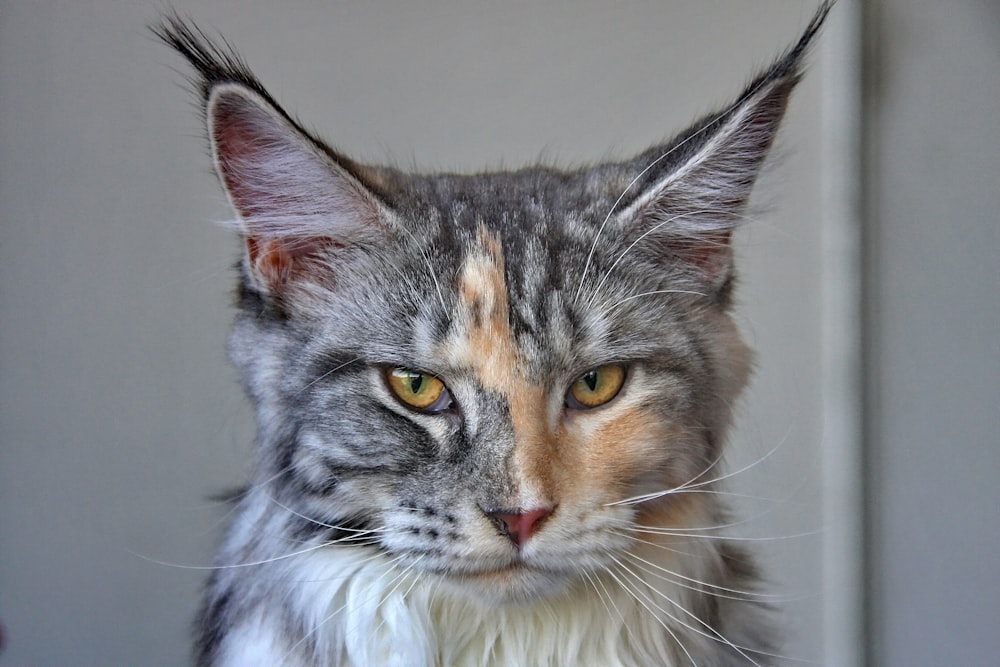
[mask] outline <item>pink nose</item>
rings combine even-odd
[[[517,512],[495,511],[486,513],[490,516],[499,520],[505,533],[519,549],[536,533],[545,519],[553,512],[549,508],[538,508],[530,510]]]

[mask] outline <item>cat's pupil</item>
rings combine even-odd
[[[598,375],[596,370],[592,370],[584,375],[583,379],[585,383],[590,391],[595,391],[598,381]]]
[[[414,373],[409,375],[410,383],[410,390],[414,395],[419,394],[424,381],[423,375],[418,374]]]

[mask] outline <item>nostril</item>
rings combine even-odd
[[[486,511],[487,515],[499,521],[504,532],[518,548],[522,548],[527,541],[540,529],[541,525],[548,516],[552,514],[552,508],[537,508],[523,511],[514,510]]]

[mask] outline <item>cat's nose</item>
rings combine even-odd
[[[502,530],[519,549],[537,532],[546,518],[553,513],[551,508],[537,508],[529,510],[519,511],[502,510],[496,511],[486,511],[487,515],[497,520]]]

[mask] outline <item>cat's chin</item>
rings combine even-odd
[[[497,606],[511,604],[527,604],[542,598],[555,596],[565,593],[571,586],[576,578],[567,573],[542,570],[518,564],[472,573],[439,573],[443,584],[454,593],[487,606]]]

